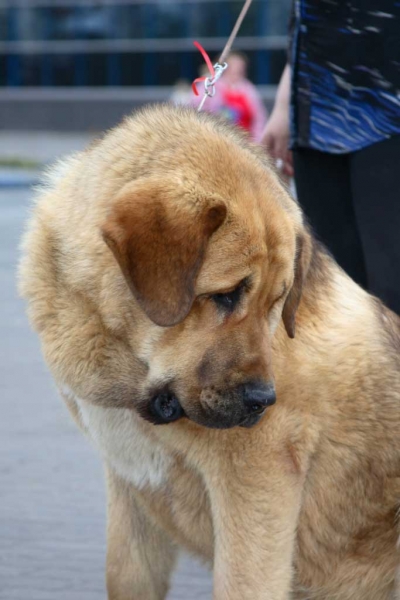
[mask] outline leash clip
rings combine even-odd
[[[229,65],[225,62],[221,64],[217,62],[213,67],[214,69],[214,75],[211,77],[206,77],[204,81],[205,93],[208,97],[213,97],[215,94],[215,85],[216,83],[222,75],[225,70]]]
[[[198,113],[202,110],[204,104],[207,98],[211,98],[214,97],[216,91],[215,86],[216,83],[222,75],[225,70],[228,66],[228,63],[225,62],[221,64],[217,62],[213,67],[214,72],[212,76],[204,78],[204,84],[205,92],[203,97],[198,107]]]
[[[196,41],[192,42],[201,53],[205,61],[211,76],[207,77],[205,76],[195,79],[192,84],[192,88],[195,95],[198,96],[199,92],[197,91],[196,84],[201,81],[204,81],[205,92],[197,111],[201,111],[202,108],[206,99],[215,95],[215,85],[227,67],[229,65],[225,62],[222,64],[218,62],[214,65],[212,65],[210,58],[202,46]]]

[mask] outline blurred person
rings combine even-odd
[[[254,141],[259,142],[261,138],[267,118],[267,112],[257,88],[247,77],[247,68],[248,62],[247,58],[243,53],[234,51],[227,58],[228,67],[216,84],[216,92],[214,97],[207,99],[204,105],[204,110],[220,113],[238,126],[248,131]],[[196,97],[191,103],[197,107],[200,100]],[[208,69],[206,73],[203,66],[201,70],[201,75],[209,76]],[[200,99],[204,93],[199,86]]]
[[[354,0],[344,3],[339,0],[294,0],[293,7],[289,61],[281,78],[274,107],[263,135],[263,142],[286,175],[294,174],[298,198],[313,227],[339,263],[355,281],[379,297],[393,310],[400,314],[400,194],[399,190],[400,140],[400,5],[386,0],[379,2],[368,0]]]

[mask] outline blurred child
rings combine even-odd
[[[216,91],[215,96],[206,100],[203,110],[220,113],[240,127],[248,131],[253,141],[260,141],[267,118],[267,112],[256,86],[247,79],[247,57],[239,52],[232,52],[227,59],[228,67],[216,84]],[[200,96],[192,99],[191,104],[197,107],[203,95],[203,91],[199,85]],[[202,70],[202,75],[209,76],[209,73]]]

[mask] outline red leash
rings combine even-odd
[[[194,41],[193,44],[201,53],[211,74],[211,78],[215,78],[215,70],[209,57],[207,53],[198,41]],[[197,97],[199,94],[196,84],[202,81],[206,81],[207,77],[203,76],[195,79],[192,84],[192,90]]]

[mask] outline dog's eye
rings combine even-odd
[[[241,299],[243,291],[248,285],[247,280],[243,280],[235,289],[230,292],[224,293],[220,293],[214,294],[210,296],[211,298],[217,306],[223,309],[227,312],[232,313],[235,309],[239,303]]]

